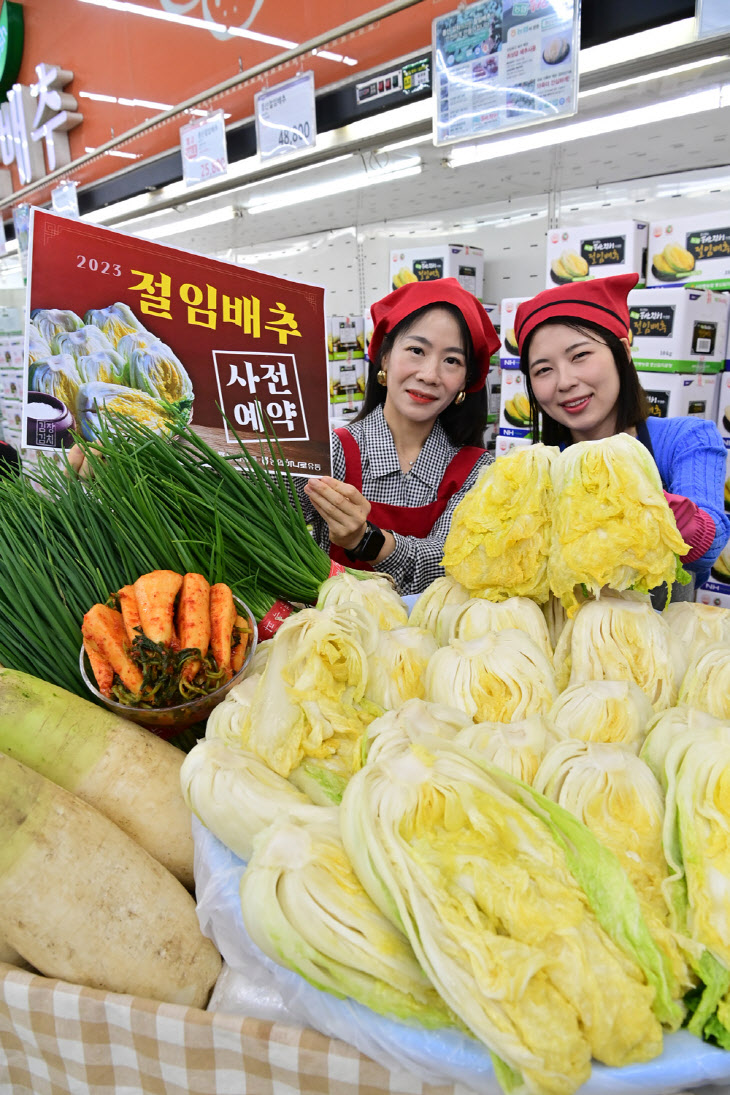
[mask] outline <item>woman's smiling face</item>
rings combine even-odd
[[[433,422],[466,385],[466,352],[459,323],[448,309],[436,305],[421,314],[407,331],[397,335],[391,350],[382,358],[381,367],[387,374],[387,389],[385,412],[388,422],[392,415],[419,423]]]
[[[535,330],[529,345],[529,374],[533,395],[543,411],[557,422],[569,429],[575,441],[595,440],[613,435],[616,429],[620,381],[617,367],[611,349],[593,332],[553,323],[542,325]],[[629,340],[621,339],[627,349]]]

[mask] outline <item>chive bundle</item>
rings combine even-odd
[[[148,571],[159,569],[204,573],[210,583],[226,582],[260,620],[279,597],[302,603],[315,603],[321,583],[329,576],[330,560],[312,539],[288,476],[277,470],[273,476],[263,470],[241,443],[235,460],[217,453],[187,426],[181,426],[175,444],[130,418],[108,415],[100,439],[92,443],[79,441],[92,475],[81,481],[66,461],[59,465],[42,456],[32,477],[0,480],[0,662],[86,696],[78,668],[82,618],[88,608]]]

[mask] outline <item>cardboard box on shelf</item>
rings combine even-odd
[[[515,436],[503,433],[501,427],[499,433],[496,439],[495,450],[495,457],[499,457],[505,455],[514,448],[518,448],[525,447],[532,444],[532,440],[531,436]]]
[[[411,248],[399,248],[390,251],[390,268],[389,291],[409,282],[433,280],[443,277],[455,277],[465,289],[481,299],[483,295],[484,269],[484,253],[482,248],[470,245],[448,244],[436,244]]]
[[[22,400],[23,388],[23,373],[22,369],[0,367],[0,398],[14,400]]]
[[[716,423],[720,432],[724,439],[726,447],[730,452],[730,370],[728,370],[718,376],[718,383],[719,391],[716,418]]]
[[[501,303],[500,314],[500,338],[499,363],[501,369],[519,369],[520,359],[514,329],[515,314],[519,304],[528,299],[527,297],[518,297],[514,298],[504,298]]]
[[[730,210],[660,221],[650,222],[647,268],[647,286],[687,285],[716,289],[730,289]]]
[[[665,418],[681,416],[692,416],[714,420],[719,380],[718,374],[700,374],[647,371],[637,370],[642,388],[646,392],[650,407],[650,413],[655,416]]]
[[[725,366],[730,299],[727,295],[709,290],[680,287],[672,289],[647,289],[633,290],[628,296],[632,356],[637,368],[642,371],[655,370],[683,373],[698,372],[722,372]]]
[[[501,371],[499,428],[501,433],[505,431],[508,436],[524,436],[529,433],[530,425],[530,417],[529,402],[525,387],[525,376],[518,370],[506,369]]]
[[[639,285],[644,285],[645,277],[648,224],[631,220],[589,226],[569,227],[547,230],[547,256],[546,287],[551,288],[557,285],[594,278],[611,276],[635,271],[639,276]]]
[[[366,377],[365,344],[365,321],[363,316],[338,316],[328,317],[327,325],[329,391],[331,404],[351,404],[362,401],[364,393]]]

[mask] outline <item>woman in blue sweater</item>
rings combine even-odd
[[[515,327],[530,404],[533,434],[547,444],[564,447],[578,441],[596,440],[624,431],[638,438],[652,453],[681,536],[692,548],[682,561],[700,586],[709,576],[711,568],[730,536],[730,521],[724,511],[726,455],[722,439],[714,423],[693,417],[659,418],[650,416],[648,404],[631,359],[627,297],[639,278],[634,273],[550,288],[518,307]],[[678,596],[687,597],[693,587],[675,587]]]

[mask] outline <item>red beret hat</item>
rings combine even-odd
[[[373,363],[377,360],[384,336],[391,332],[399,322],[415,311],[428,305],[447,303],[455,306],[461,312],[470,333],[479,374],[478,379],[467,388],[466,392],[475,392],[482,388],[486,380],[490,358],[500,346],[500,340],[483,306],[474,295],[463,289],[456,278],[442,278],[429,281],[408,283],[395,290],[371,306],[374,329],[369,345],[368,356]]]
[[[620,338],[629,337],[629,317],[627,297],[638,281],[638,273],[627,273],[614,276],[567,284],[545,290],[517,307],[515,319],[515,334],[521,352],[529,334],[547,319],[588,320],[600,325]]]

